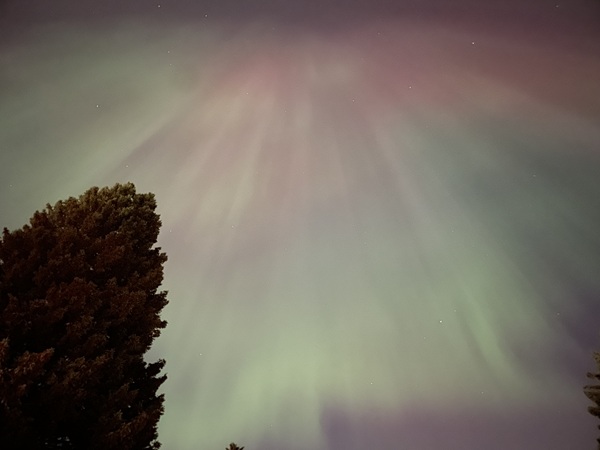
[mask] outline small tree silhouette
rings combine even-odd
[[[230,443],[229,447],[224,450],[244,450],[244,447],[238,447],[234,442]]]
[[[593,385],[588,385],[584,387],[584,393],[595,405],[588,407],[588,411],[595,417],[600,419],[600,384]],[[596,381],[600,381],[600,353],[595,351],[594,357],[597,367],[598,372],[594,373],[587,373],[587,377]],[[598,450],[600,450],[600,438],[597,439],[598,445]],[[600,426],[597,427],[600,429]]]

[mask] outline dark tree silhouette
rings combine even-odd
[[[596,384],[592,385],[588,385],[584,387],[584,393],[595,405],[588,407],[588,411],[595,417],[600,419],[600,384]],[[589,378],[600,382],[600,352],[595,352],[594,357],[597,367],[598,372],[594,373],[588,373],[587,376]],[[597,439],[598,445],[598,450],[600,450],[600,438]],[[600,425],[598,427],[600,430]]]
[[[132,183],[108,188],[92,188],[77,199],[70,198],[33,215],[29,224],[13,232],[4,229],[0,244],[0,446],[3,450],[24,449],[158,449],[157,424],[163,412],[163,395],[157,395],[157,391],[167,376],[159,374],[164,366],[163,360],[148,364],[142,358],[166,324],[158,315],[167,303],[166,292],[159,292],[166,255],[155,246],[160,226],[153,194],[137,194]]]
[[[244,450],[244,447],[239,447],[234,443],[230,443],[229,447],[228,447],[224,450]]]

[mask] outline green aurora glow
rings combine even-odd
[[[342,433],[355,438],[343,447],[364,450],[393,442],[427,450],[427,427],[412,435],[403,428],[411,414],[502,417],[509,422],[533,411],[558,410],[580,422],[559,421],[548,431],[546,448],[565,448],[566,442],[593,442],[593,426],[581,391],[592,342],[580,338],[597,334],[599,309],[600,137],[600,53],[549,45],[542,39],[522,42],[495,29],[484,31],[449,24],[380,22],[328,33],[274,30],[270,23],[158,23],[141,21],[111,21],[94,25],[58,24],[32,27],[0,49],[0,180],[0,209],[3,225],[15,229],[43,204],[83,192],[89,186],[132,180],[140,191],[156,192],[163,224],[160,244],[169,255],[165,284],[170,300],[165,317],[169,323],[151,356],[167,358],[166,411],[160,425],[160,441],[169,449],[221,448],[232,439],[250,449],[335,449],[334,421],[353,425]],[[526,435],[484,444],[494,425],[473,431],[474,448],[540,448],[543,437]],[[360,428],[371,422],[386,424],[379,438]],[[444,438],[444,449],[466,448],[462,437]]]

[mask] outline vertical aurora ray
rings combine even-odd
[[[169,325],[153,351],[168,360],[167,409],[159,430],[165,449],[219,448],[233,439],[251,449],[351,449],[362,450],[396,442],[426,450],[437,431],[446,448],[513,448],[526,438],[530,449],[548,438],[546,448],[564,448],[565,442],[593,442],[576,374],[586,367],[562,367],[563,358],[583,364],[588,351],[571,322],[597,312],[599,237],[599,89],[600,58],[562,47],[555,50],[536,40],[525,46],[498,30],[478,31],[437,22],[407,23],[389,20],[328,32],[278,28],[269,23],[124,23],[94,28],[42,27],[20,37],[18,44],[0,49],[3,61],[0,112],[0,174],[3,180],[0,209],[8,227],[18,227],[35,208],[89,187],[128,180],[156,193],[163,222],[161,244],[169,255],[165,287],[170,290]],[[566,415],[580,411],[583,425],[570,425],[576,438],[558,427],[554,435],[534,421],[532,428],[548,437],[505,433],[504,441],[487,442],[489,433],[559,405]],[[446,417],[461,431],[449,438],[439,418]],[[575,68],[571,72],[557,67],[557,60]]]

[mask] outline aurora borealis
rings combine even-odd
[[[600,349],[600,5],[592,0],[504,2],[381,1],[315,2],[164,0],[119,2],[7,0],[0,7],[0,226],[20,228],[36,210],[91,187],[133,181],[139,192],[155,192],[163,224],[160,244],[169,257],[163,282],[171,300],[163,316],[169,323],[152,350],[151,358],[166,358],[165,413],[159,425],[159,439],[167,450],[223,449],[232,440],[250,450],[421,450],[592,449],[597,434],[582,388],[593,365],[591,351]]]

